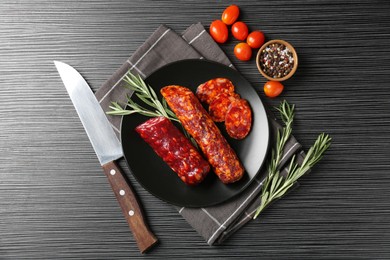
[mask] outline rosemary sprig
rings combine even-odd
[[[105,113],[112,115],[118,115],[122,116],[129,115],[137,113],[146,116],[150,117],[154,117],[163,116],[173,121],[181,123],[173,111],[169,109],[165,99],[160,102],[154,90],[150,86],[146,84],[144,80],[138,75],[137,76],[128,71],[123,80],[127,83],[125,87],[133,91],[136,96],[144,103],[151,108],[144,107],[133,101],[129,95],[127,97],[127,103],[122,106],[117,102],[111,102],[111,106],[108,107],[112,110]],[[198,147],[196,142],[188,133],[182,125],[183,131],[185,135],[192,143],[197,149]],[[127,105],[130,109],[125,109]]]
[[[179,122],[176,116],[168,107],[164,99],[161,104],[154,90],[148,85],[144,81],[139,75],[133,75],[130,71],[124,76],[124,80],[127,84],[124,86],[134,91],[134,93],[139,99],[152,108],[152,109],[147,108],[140,105],[136,103],[132,100],[130,96],[127,96],[127,103],[124,107],[128,106],[130,109],[123,108],[118,102],[112,102],[110,107],[111,111],[106,112],[107,114],[114,115],[130,115],[136,113],[151,117],[163,116],[173,121]]]
[[[268,166],[268,175],[264,181],[261,192],[261,204],[256,211],[254,215],[254,220],[273,200],[280,198],[295,184],[297,180],[310,170],[316,163],[320,161],[324,153],[329,147],[331,143],[331,139],[329,135],[323,133],[319,135],[313,146],[309,150],[301,165],[299,166],[295,159],[295,154],[290,163],[287,176],[284,177],[280,175],[280,160],[281,160],[284,147],[292,132],[292,125],[294,117],[294,105],[290,105],[284,100],[277,109],[280,112],[281,118],[285,126],[283,127],[281,132],[277,131],[276,145],[272,152],[271,160]]]

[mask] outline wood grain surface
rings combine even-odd
[[[80,122],[52,62],[58,60],[68,63],[80,71],[95,91],[159,25],[164,23],[178,32],[199,21],[208,26],[211,21],[219,18],[222,11],[229,3],[225,1],[154,1],[96,0],[92,1],[2,0],[0,4],[0,252],[0,259],[102,259],[245,258],[268,259],[390,259],[390,134],[390,1],[305,1],[301,0],[251,1],[234,1],[242,8],[241,20],[246,22],[251,30],[261,29],[268,39],[281,38],[293,44],[299,55],[299,67],[295,76],[286,82],[282,96],[273,100],[266,98],[262,91],[264,80],[257,70],[254,58],[249,62],[241,62],[233,57],[233,48],[237,41],[231,40],[222,47],[238,69],[254,85],[265,104],[276,105],[284,98],[297,106],[294,134],[307,150],[320,132],[332,134],[334,144],[319,165],[307,176],[302,179],[300,187],[267,210],[261,217],[245,226],[220,246],[210,247],[182,218],[172,206],[150,195],[135,181],[124,162],[119,162],[142,201],[152,230],[161,243],[145,256],[141,256],[120,209]]]

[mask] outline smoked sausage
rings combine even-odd
[[[236,99],[230,103],[229,107],[226,113],[225,121],[225,125],[227,133],[233,138],[238,139],[242,139],[246,137],[250,131],[252,123],[252,112],[248,102],[244,99]]]
[[[239,99],[240,97],[238,94],[234,93],[233,94],[221,93],[212,101],[211,102],[209,106],[209,113],[214,122],[221,122],[225,121],[226,114],[229,107],[232,101],[236,100],[234,99]]]
[[[244,169],[236,154],[223,136],[220,131],[193,92],[189,89],[185,87],[174,85],[163,87],[160,91],[169,106],[176,115],[187,132],[195,139],[208,161],[211,165],[215,173],[223,183],[232,183],[241,179],[244,173]]]
[[[223,78],[215,78],[213,79],[207,81],[207,82],[200,84],[197,88],[196,95],[200,101],[206,103],[208,106],[220,93],[225,93],[230,95],[235,93],[235,89],[233,84],[229,79]]]

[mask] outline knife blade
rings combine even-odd
[[[78,71],[69,65],[58,61],[53,61],[56,67],[87,134],[94,149],[99,161],[120,205],[121,209],[133,234],[139,249],[143,253],[154,245],[158,240],[151,231],[147,224],[139,202],[138,202],[134,191],[126,180],[121,170],[118,166],[115,161],[123,156],[122,148],[118,139],[115,134],[113,129],[104,112],[88,84]]]

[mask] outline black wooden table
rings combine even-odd
[[[261,90],[265,80],[258,73],[254,59],[249,62],[239,62],[233,55],[234,39],[222,46],[237,68],[256,88],[264,103],[273,106],[285,99],[297,106],[294,134],[307,150],[320,132],[327,132],[333,137],[332,147],[318,166],[302,180],[299,188],[264,212],[261,217],[245,226],[220,246],[210,247],[182,218],[172,206],[152,196],[139,185],[129,173],[129,178],[142,200],[152,229],[160,239],[160,244],[144,257],[140,255],[129,230],[82,126],[53,65],[53,60],[60,60],[71,64],[83,74],[95,91],[157,27],[164,23],[179,33],[192,23],[201,22],[208,27],[211,21],[219,18],[222,11],[230,3],[223,1],[102,1],[51,1],[47,0],[27,1],[2,0],[0,7],[0,259],[71,259],[188,258],[205,258],[310,259],[390,259],[390,158],[390,89],[390,2],[383,1],[236,1],[242,12],[241,18],[252,30],[261,29],[268,39],[280,38],[289,41],[296,47],[300,60],[299,68],[295,76],[285,83],[285,90],[281,96],[273,100],[266,98]],[[121,166],[128,170],[122,160]]]

